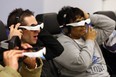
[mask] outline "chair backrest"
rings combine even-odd
[[[6,40],[7,39],[7,35],[5,26],[1,20],[0,21],[0,41]]]
[[[44,14],[40,14],[36,15],[36,21],[37,19],[38,23],[43,22],[44,24],[44,28],[53,35],[58,34],[60,33],[60,29],[59,24],[57,20],[57,13],[42,13]],[[54,64],[53,60],[48,60],[50,61],[44,61],[44,64],[41,77],[50,77],[48,76],[53,77],[60,77],[58,75],[58,71],[55,65]],[[47,76],[44,76],[45,75]]]
[[[7,40],[7,37],[6,28],[2,21],[0,19],[0,42],[4,40]],[[3,65],[4,64],[3,61],[3,48],[0,47],[0,64]]]
[[[60,33],[60,29],[57,19],[57,13],[42,13],[44,14],[40,14],[36,15],[36,20],[39,22],[44,22],[44,28],[49,32],[52,34],[56,34]]]

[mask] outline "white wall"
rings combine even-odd
[[[20,8],[29,9],[35,12],[36,13],[42,12],[43,10],[43,0],[0,0],[0,20],[2,20],[6,25],[7,18],[9,14],[12,10],[16,8]]]
[[[61,7],[69,5],[76,7],[78,7],[90,13],[92,13],[99,10],[102,10],[102,0],[51,0],[47,1],[49,0],[44,0],[44,12],[51,12],[56,11],[57,13],[59,9],[60,11]]]
[[[7,19],[7,18],[9,14],[13,9],[17,8],[21,7],[19,8],[29,9],[35,12],[35,15],[41,13],[54,12],[58,12],[61,8],[61,7],[69,5],[73,6],[78,7],[90,13],[92,13],[99,10],[102,10],[102,0],[0,0],[0,20],[2,20],[6,25]]]
[[[103,4],[104,2],[103,6],[103,10],[109,10],[116,11],[116,0],[103,0]]]

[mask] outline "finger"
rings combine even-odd
[[[27,43],[23,43],[22,45],[21,43],[21,47],[25,48],[23,49],[32,48],[32,46],[31,45]]]
[[[18,28],[20,25],[20,23],[18,23],[15,25],[15,29],[19,29]]]
[[[27,44],[23,44],[25,43],[21,44],[21,47],[25,49],[27,49],[27,45],[26,47]]]
[[[93,29],[94,28],[90,27],[90,31],[93,31]]]
[[[95,32],[95,29],[91,28],[92,29],[90,30]]]
[[[30,44],[26,43],[27,48],[32,48],[32,46]]]
[[[10,50],[7,52],[7,56],[11,56],[11,54],[15,51],[12,50]]]
[[[14,57],[19,58],[24,56],[25,55],[19,54],[15,54]]]
[[[92,31],[91,30],[91,27],[89,25],[88,27],[88,32]]]
[[[17,32],[16,35],[21,36],[23,35],[23,32],[21,30]]]
[[[7,56],[12,57],[17,54],[21,54],[25,51],[21,50],[10,50],[7,55]]]
[[[12,54],[14,55],[17,54],[21,54],[25,51],[23,50],[12,50]]]
[[[24,32],[20,29],[18,29],[20,33],[22,33]]]
[[[14,28],[14,25],[12,25],[9,27],[10,29],[11,32]]]
[[[17,49],[18,51],[19,47],[17,46],[13,49]]]

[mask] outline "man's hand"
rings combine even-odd
[[[20,57],[23,57],[22,52],[23,54],[24,50],[7,50],[9,51],[5,51],[3,54],[4,61],[5,65],[10,67],[14,69],[15,70],[17,70],[19,66],[18,65],[18,61]]]
[[[19,36],[20,40],[22,35],[22,30],[17,28],[20,26],[20,23],[15,24],[17,25],[11,25],[10,30],[9,39],[10,39],[14,36]]]
[[[18,51],[19,47],[15,47],[14,49],[10,50],[4,52],[3,55],[5,65],[10,67],[16,70],[17,70],[19,66],[18,65],[18,61],[20,57],[23,57],[22,53],[26,51],[25,50],[25,49],[30,48],[32,48],[32,46],[26,43],[22,43],[24,44],[21,44],[21,46],[24,50],[19,50]]]

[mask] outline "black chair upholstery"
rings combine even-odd
[[[36,19],[38,21],[38,23],[43,22],[44,23],[44,27],[47,31],[50,32],[52,35],[59,34],[60,33],[60,28],[57,20],[57,13],[43,13],[43,14],[38,14],[38,15],[36,15]],[[43,66],[43,70],[49,70],[50,72],[49,74],[46,74],[46,77],[48,76],[48,77],[50,76],[50,77],[60,77],[58,76],[58,71],[54,63],[53,60],[49,60],[49,61],[44,61],[44,66]],[[45,76],[43,76],[43,71],[42,71],[42,76],[41,77],[45,77]],[[57,36],[54,36],[55,38],[57,38]],[[51,73],[53,73],[51,74]],[[46,72],[47,73],[47,72]],[[49,76],[48,75],[49,75]]]
[[[7,35],[5,26],[1,20],[0,23],[0,41],[6,40],[7,39]]]
[[[4,40],[7,40],[7,37],[6,28],[2,21],[0,19],[0,42]],[[0,64],[3,65],[4,64],[3,61],[3,53],[4,49],[0,47]]]
[[[44,14],[39,14],[36,16],[36,20],[39,22],[44,22],[44,28],[49,32],[52,34],[56,34],[60,33],[60,30],[59,25],[57,21],[57,13],[42,13]]]

